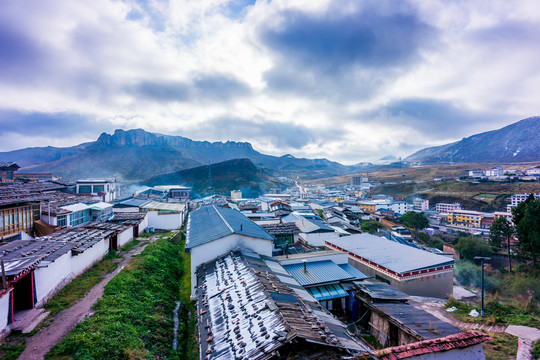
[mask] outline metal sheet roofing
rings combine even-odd
[[[113,206],[113,205],[108,203],[102,202],[97,202],[99,203],[89,204],[90,209],[95,210],[102,210],[110,208],[114,207]]]
[[[333,239],[328,239],[327,242],[375,263],[397,273],[402,273],[453,264],[454,260],[447,257],[435,254],[408,246],[369,234],[364,233]]]
[[[141,206],[141,208],[148,209],[162,210],[175,211],[184,211],[185,209],[185,204],[179,203],[170,203],[154,201],[151,201]]]
[[[330,260],[322,260],[324,261],[310,262],[306,262],[305,265],[307,271],[304,271],[304,264],[302,263],[292,264],[283,266],[302,286],[310,286],[318,284],[350,280],[356,280],[356,277],[347,272],[334,262]]]
[[[236,234],[254,237],[271,241],[275,238],[258,225],[246,217],[240,212],[236,210],[211,205],[202,207],[190,213],[188,222],[186,248],[192,248],[221,238],[231,234]]]
[[[359,270],[357,269],[353,266],[349,264],[340,264],[339,267],[346,271],[348,273],[352,276],[354,276],[356,280],[360,280],[365,279],[370,277],[366,275]]]
[[[62,209],[73,212],[81,211],[89,209],[90,207],[89,205],[82,203],[77,203],[75,204],[68,205],[64,206],[61,206]]]
[[[347,297],[348,293],[338,284],[330,284],[326,285],[311,287],[307,289],[315,298],[318,301],[329,300],[338,298]]]

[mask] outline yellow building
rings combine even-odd
[[[360,202],[359,201],[358,206],[366,211],[371,212],[375,212],[377,204],[373,202],[367,201],[363,201],[365,202]]]
[[[483,218],[483,213],[475,211],[461,210],[454,210],[456,211],[451,211],[447,217],[448,222],[452,225],[463,226],[475,228],[480,228],[481,222]]]

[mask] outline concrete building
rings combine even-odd
[[[190,213],[187,228],[186,249],[191,255],[191,277],[192,281],[191,296],[195,296],[195,292],[197,279],[195,273],[198,266],[204,263],[215,260],[216,258],[236,249],[248,249],[262,255],[272,256],[275,238],[255,223],[236,210],[212,206],[205,206]]]
[[[485,175],[484,171],[479,169],[474,169],[476,170],[470,170],[469,173],[469,177],[476,178],[480,178],[485,176]]]
[[[242,191],[240,190],[232,190],[231,193],[231,199],[242,199]]]
[[[455,210],[448,213],[447,220],[451,225],[469,227],[476,228],[480,228],[482,219],[484,218],[484,214],[481,212],[465,210]]]
[[[410,295],[426,296],[442,298],[448,298],[452,293],[453,270],[454,260],[446,256],[435,254],[383,238],[364,233],[325,241],[327,248],[348,253],[349,257],[349,263],[365,274],[387,283],[393,287]]]
[[[150,188],[139,193],[138,196],[148,196],[148,200],[155,200],[165,202],[184,202],[189,201],[191,188],[177,185],[158,185]]]
[[[115,179],[87,179],[76,181],[76,194],[87,194],[97,196],[101,198],[103,202],[111,202],[116,199],[118,195],[117,188],[117,183]]]
[[[183,203],[168,203],[164,202],[150,201],[141,206],[138,211],[148,213],[148,226],[152,228],[166,230],[173,230],[178,229],[183,225],[186,214],[186,205]]]
[[[429,200],[426,199],[416,198],[414,199],[413,200],[413,210],[418,211],[428,211],[429,209]]]
[[[530,194],[513,194],[511,197],[510,202],[511,200],[510,206],[512,207],[516,207],[519,203],[523,202],[527,199]],[[533,195],[535,199],[540,199],[540,194],[536,194],[536,193]]]
[[[40,219],[40,201],[24,201],[24,199],[16,198],[0,200],[0,241],[17,235],[23,232],[30,236],[34,236],[34,222]]]
[[[504,169],[500,167],[495,167],[493,168],[485,171],[485,176],[490,177],[499,177],[504,176]]]
[[[461,204],[457,203],[437,203],[435,207],[436,208],[436,212],[441,213],[448,213],[452,211],[461,210]]]

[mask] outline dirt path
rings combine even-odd
[[[68,335],[78,322],[82,321],[86,316],[92,313],[92,307],[96,302],[104,294],[104,288],[123,268],[131,260],[133,256],[139,254],[148,245],[157,239],[160,235],[154,235],[139,245],[128,252],[122,252],[123,258],[119,263],[117,269],[105,276],[101,282],[96,285],[81,299],[71,307],[58,313],[51,324],[26,340],[26,348],[20,356],[18,360],[33,360],[43,359],[46,353],[56,344]]]

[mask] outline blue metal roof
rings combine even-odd
[[[354,280],[357,278],[343,269],[334,262],[330,260],[322,260],[324,261],[306,262],[307,273],[304,269],[304,264],[302,263],[283,265],[283,267],[303,286],[308,286],[339,281]]]
[[[234,233],[273,241],[275,238],[255,223],[249,219],[237,210],[210,205],[201,207],[201,208],[190,213],[188,223],[186,247],[188,249],[210,242]]]
[[[338,284],[331,284],[329,285],[317,286],[306,289],[314,296],[317,301],[329,300],[337,298],[347,297],[348,293]]]
[[[353,266],[349,264],[343,264],[338,266],[354,277],[354,280],[360,280],[365,279],[371,277],[366,275],[357,269]]]

